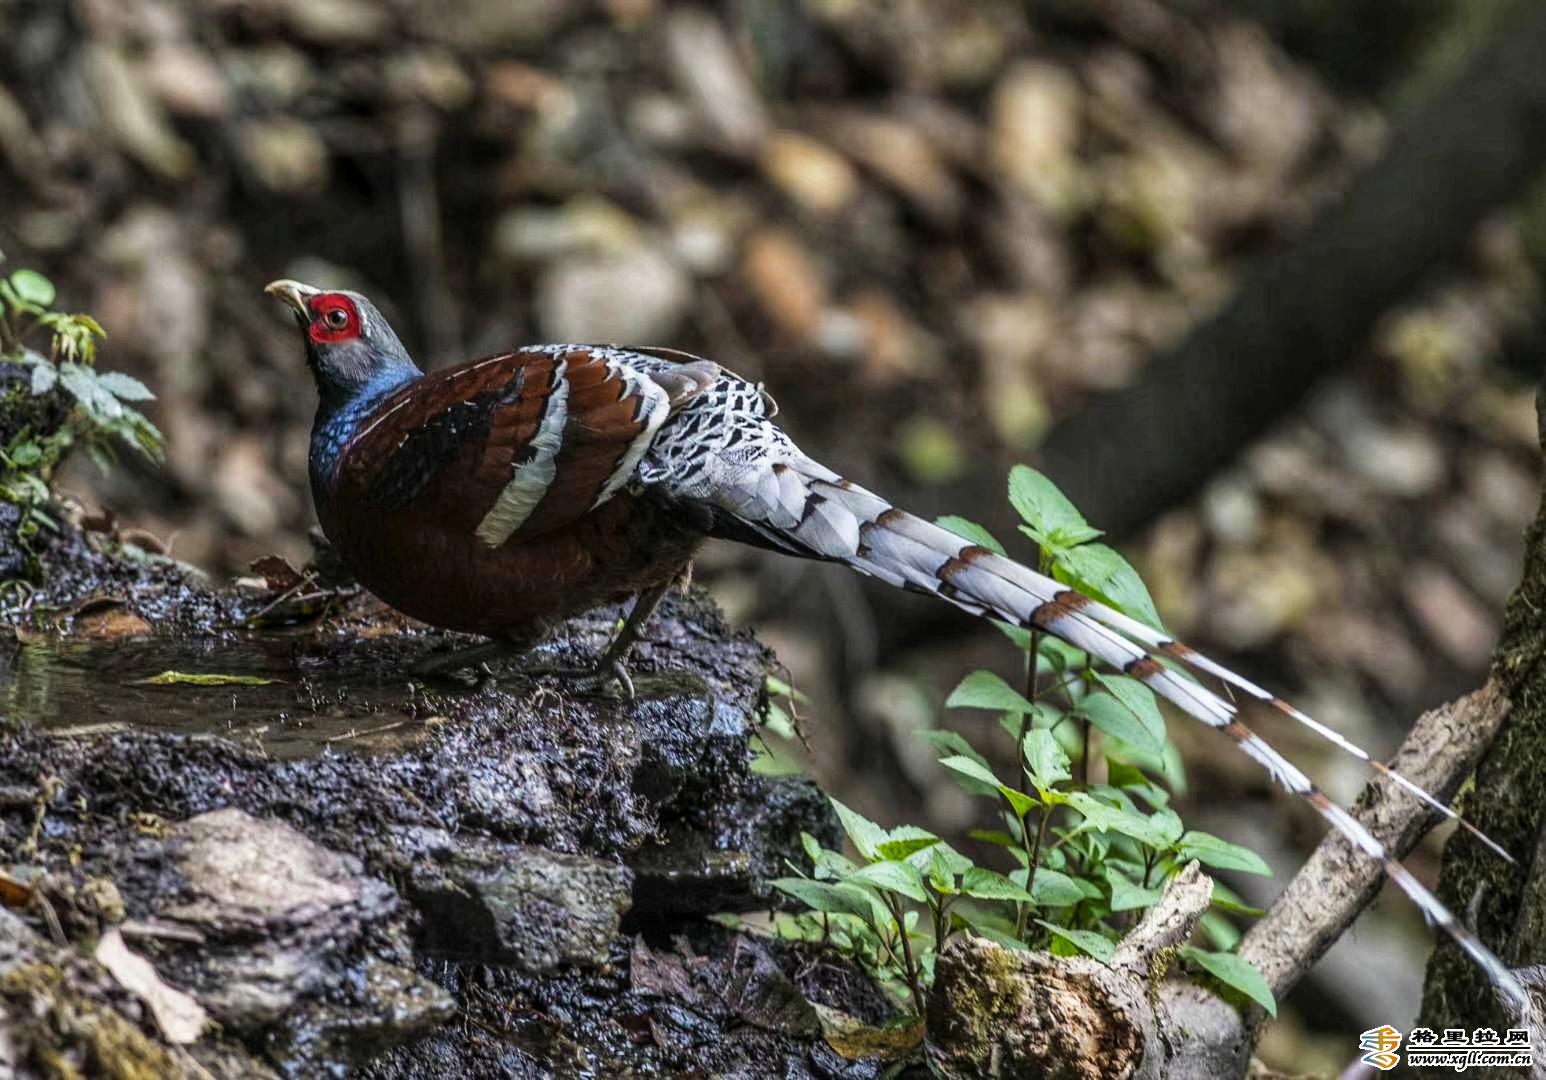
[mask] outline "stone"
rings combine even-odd
[[[360,1066],[393,1047],[423,1036],[455,1018],[456,1002],[443,988],[406,968],[374,959],[367,961],[361,978],[343,1002],[313,1000],[289,1015],[284,1022],[266,1034],[265,1050],[280,1063],[285,1075],[306,1076]]]
[[[277,1020],[302,998],[322,992],[338,978],[328,961],[350,948],[359,937],[364,923],[392,913],[398,897],[385,883],[364,876],[359,860],[325,849],[287,825],[231,808],[200,815],[180,823],[146,858],[165,857],[172,875],[167,891],[156,898],[154,917],[197,929],[206,939],[196,947],[169,951],[166,972],[172,981],[186,988],[223,1023],[234,1028],[254,1028]]]
[[[409,885],[410,896],[424,915],[424,932],[429,949],[513,965],[530,973],[543,973],[567,964],[591,968],[605,963],[610,944],[631,901],[632,874],[621,864],[588,856],[560,854],[537,847],[463,841],[434,853],[444,862],[418,870]]]

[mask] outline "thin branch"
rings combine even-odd
[[[1383,880],[1380,868],[1339,833],[1329,834],[1260,921],[1244,936],[1239,955],[1256,965],[1278,998],[1282,999],[1371,902]],[[1451,797],[1491,743],[1508,715],[1509,701],[1492,679],[1483,688],[1420,716],[1392,762],[1397,770],[1441,798]],[[1404,857],[1438,818],[1391,781],[1376,776],[1366,788],[1353,808],[1355,815],[1396,858]]]

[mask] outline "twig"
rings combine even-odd
[[[1328,835],[1268,911],[1243,939],[1239,954],[1259,969],[1280,1001],[1374,899],[1382,879],[1381,869],[1338,832]],[[1492,742],[1510,710],[1508,700],[1493,679],[1481,689],[1420,716],[1393,760],[1395,769],[1440,798],[1452,795]],[[1375,776],[1354,805],[1354,814],[1397,859],[1405,856],[1437,818],[1390,780]]]

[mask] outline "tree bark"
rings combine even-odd
[[[1546,499],[1527,534],[1526,564],[1522,581],[1506,607],[1503,633],[1494,657],[1493,678],[1512,703],[1508,721],[1478,769],[1475,793],[1467,802],[1473,822],[1520,860],[1516,866],[1504,864],[1466,834],[1457,833],[1446,846],[1439,893],[1444,902],[1467,919],[1490,947],[1514,968],[1531,968],[1546,964],[1546,503]],[[1440,943],[1429,963],[1420,1024],[1432,1028],[1489,1026],[1499,1030],[1520,1024],[1509,1017],[1474,967],[1451,943]],[[1539,418],[1546,426],[1546,390],[1544,386],[1536,404]]]

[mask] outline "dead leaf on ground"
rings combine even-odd
[[[834,1051],[847,1060],[853,1061],[876,1058],[887,1063],[899,1060],[915,1050],[923,1043],[924,1027],[922,1019],[914,1017],[894,1025],[872,1026],[847,1013],[818,1003],[814,1003],[823,1038]]]
[[[189,995],[164,983],[149,961],[127,947],[117,927],[105,931],[100,939],[94,954],[96,960],[110,972],[120,985],[143,1000],[149,1008],[165,1038],[174,1044],[185,1045],[197,1040],[207,1021],[207,1014],[201,1005]]]
[[[263,686],[273,684],[279,680],[263,676],[213,673],[188,673],[171,670],[167,670],[153,676],[133,681],[132,685],[147,685],[160,686],[185,685],[207,687],[232,686]]]
[[[251,570],[262,577],[268,589],[275,591],[283,591],[296,587],[304,580],[303,575],[289,564],[287,560],[276,554],[270,554],[254,560],[249,565]]]

